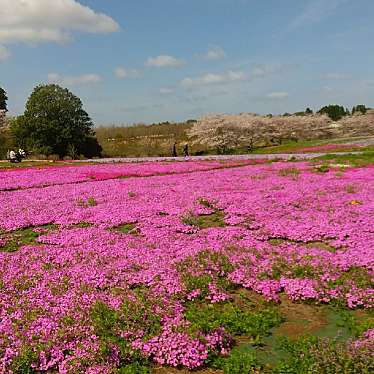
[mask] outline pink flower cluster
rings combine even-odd
[[[308,163],[277,163],[229,168],[223,163],[184,163],[124,165],[81,166],[42,170],[34,169],[0,172],[0,246],[0,373],[10,373],[13,362],[29,348],[36,355],[32,364],[35,371],[105,373],[116,367],[123,358],[114,342],[110,354],[104,364],[100,355],[100,336],[93,321],[92,311],[97,302],[105,303],[117,316],[126,300],[135,301],[135,290],[142,287],[149,291],[149,300],[156,300],[151,309],[161,322],[160,331],[148,337],[137,323],[127,329],[113,332],[126,341],[143,356],[158,363],[193,368],[201,366],[211,351],[227,354],[231,344],[230,338],[222,328],[209,334],[189,334],[189,324],[184,315],[185,303],[200,297],[204,290],[207,302],[222,302],[230,296],[217,282],[218,277],[255,291],[272,300],[278,300],[280,293],[284,293],[292,300],[306,300],[318,303],[343,302],[350,307],[372,308],[374,303],[373,279],[374,275],[374,168],[352,168],[338,174],[333,171],[317,174]],[[27,245],[12,253],[1,251],[5,245],[4,234],[12,236],[12,231],[32,226],[40,235],[37,245]],[[192,264],[189,273],[209,277],[207,290],[186,287],[180,263]],[[205,259],[197,260],[204,251],[227,259],[230,268]],[[182,218],[192,214],[207,221],[204,228],[184,222]],[[218,211],[224,218],[225,226],[215,225],[211,215]],[[299,174],[283,173],[284,169],[299,169]],[[56,229],[42,228],[48,224],[56,224]],[[374,339],[371,332],[366,339]]]
[[[89,181],[91,180],[96,181],[119,178],[142,177],[157,175],[187,173],[191,172],[218,169],[226,167],[231,167],[260,161],[237,160],[239,161],[232,161],[223,162],[215,161],[206,161],[190,162],[186,161],[176,162],[158,162],[130,163],[93,165],[44,167],[24,169],[21,172],[17,169],[0,170],[0,191],[59,185]]]
[[[353,342],[353,347],[358,348],[372,348],[373,351],[374,349],[374,329],[369,329],[357,340]]]

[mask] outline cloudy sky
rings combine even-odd
[[[122,0],[0,0],[0,85],[8,91],[11,114],[22,114],[26,100],[35,85],[53,82],[69,88],[83,100],[86,109],[97,124],[171,121],[195,118],[205,113],[220,112],[240,112],[279,113],[297,111],[309,106],[316,110],[323,104],[338,103],[350,107],[358,102],[374,107],[374,28],[372,20],[374,9],[374,0]]]

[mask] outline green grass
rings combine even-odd
[[[228,357],[217,357],[213,358],[210,364],[211,368],[223,370],[224,374],[248,374],[252,373],[254,374],[258,373],[261,367],[254,352],[246,350],[242,348],[234,348]]]
[[[240,306],[231,301],[211,304],[196,302],[192,302],[188,304],[185,313],[186,319],[191,322],[192,330],[199,330],[208,333],[220,327],[224,327],[226,331],[233,335],[239,336],[244,335],[251,338],[254,343],[259,342],[261,338],[269,334],[270,329],[280,324],[282,319],[277,309],[270,307],[265,308],[261,310],[252,310],[244,305]]]
[[[136,228],[136,224],[132,223],[128,223],[120,225],[119,225],[110,229],[113,231],[119,232],[125,234],[138,235],[139,233],[137,229]]]
[[[18,250],[22,247],[28,245],[37,245],[39,244],[37,240],[42,233],[34,231],[35,227],[31,227],[29,228],[20,229],[10,232],[0,231],[0,238],[5,238],[6,242],[4,246],[0,246],[0,251],[5,252],[14,252]],[[44,231],[46,232],[57,229],[57,225],[45,225],[40,227],[46,230]]]
[[[85,200],[80,198],[80,199],[77,200],[77,205],[80,207],[85,208],[94,207],[98,205],[98,203],[94,197],[90,197]]]
[[[43,168],[61,166],[74,166],[88,164],[94,164],[92,163],[87,163],[80,161],[79,163],[70,161],[50,161],[48,160],[42,161],[24,160],[23,162],[19,163],[13,163],[0,161],[0,169],[4,169],[25,168]]]
[[[295,168],[284,168],[286,169],[282,169],[277,173],[281,176],[289,176],[296,177],[302,172],[299,169]]]
[[[277,308],[283,317],[283,322],[270,330],[269,334],[262,339],[260,345],[254,345],[245,341],[233,349],[232,353],[233,357],[229,356],[230,362],[234,367],[240,367],[240,360],[236,358],[238,351],[242,353],[244,362],[248,360],[262,373],[276,374],[289,373],[295,374],[330,373],[361,373],[358,368],[363,368],[363,373],[369,373],[374,363],[367,352],[363,354],[359,353],[355,356],[347,349],[346,344],[350,339],[359,337],[363,332],[374,326],[374,316],[373,311],[356,311],[329,306],[305,305],[288,302],[283,306],[284,299]],[[211,364],[219,368],[224,368],[223,364],[227,359],[219,358]],[[342,367],[346,367],[348,371],[339,371]],[[323,357],[329,357],[330,363]],[[309,371],[312,367],[317,369]]]
[[[255,149],[252,153],[256,154],[281,153],[296,153],[304,148],[318,146],[322,146],[331,144],[342,145],[341,149],[338,147],[333,150],[325,150],[320,152],[327,153],[341,152],[364,151],[369,151],[374,150],[374,146],[361,147],[356,145],[352,145],[351,147],[347,147],[347,143],[352,140],[358,140],[366,138],[342,138],[340,139],[311,140],[310,141],[304,140],[306,141],[301,140],[297,142],[295,141],[288,141],[281,145],[261,148]],[[309,151],[312,153],[315,151]]]
[[[318,157],[312,160],[316,162],[323,161],[324,163],[347,164],[358,167],[362,167],[370,165],[374,165],[374,151],[367,151],[360,154],[347,154],[343,155],[331,154]]]
[[[217,211],[209,215],[193,216],[195,215],[187,215],[182,218],[182,222],[187,225],[195,226],[201,229],[205,229],[215,227],[225,227],[226,225],[224,221],[224,213],[220,211]]]

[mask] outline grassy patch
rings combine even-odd
[[[225,215],[224,212],[218,210],[213,213],[208,215],[203,215],[197,216],[189,213],[183,217],[182,218],[182,223],[188,225],[197,227],[201,229],[205,229],[213,227],[225,227],[226,225],[224,219]]]
[[[81,199],[81,198],[77,200],[77,205],[80,207],[85,208],[94,207],[98,205],[98,204],[95,198],[94,197],[90,197],[85,200],[86,199]]]
[[[316,373],[343,374],[369,373],[373,372],[374,366],[374,361],[373,357],[368,350],[358,350],[350,349],[346,344],[337,342],[333,340],[325,340],[312,337],[308,337],[295,341],[284,339],[280,342],[279,347],[284,353],[284,357],[270,372],[276,374],[282,374],[286,373],[293,374],[309,374]]]
[[[73,228],[87,228],[95,226],[91,223],[87,222],[78,222],[80,223],[73,224],[68,227]]]
[[[327,173],[331,170],[330,169],[329,165],[328,165],[322,164],[324,165],[318,165],[313,168],[313,171],[319,173]]]
[[[333,154],[325,155],[312,160],[319,161],[325,161],[329,163],[344,164],[348,164],[354,166],[360,167],[364,166],[373,165],[374,163],[374,151],[368,151],[361,154],[347,154],[341,155]]]
[[[124,366],[118,369],[114,369],[113,374],[151,374],[150,367],[145,365],[141,363],[136,362]]]
[[[272,238],[268,240],[269,243],[275,246],[276,246],[288,243],[292,243],[297,244],[303,246],[307,248],[316,248],[329,251],[329,252],[333,252],[333,253],[337,251],[337,248],[323,241],[313,241],[305,242],[283,238]]]
[[[360,267],[351,267],[348,271],[344,272],[338,279],[333,282],[331,282],[333,286],[342,286],[353,283],[359,288],[363,288],[364,289],[373,287],[372,277],[369,273],[367,269]]]
[[[113,347],[118,349],[121,363],[123,366],[118,373],[137,373],[136,369],[146,370],[148,365],[138,352],[134,351],[129,343],[128,339],[121,337],[121,332],[126,330],[130,335],[136,334],[141,330],[143,334],[142,339],[145,341],[160,333],[161,329],[161,318],[154,311],[158,301],[150,298],[146,291],[142,290],[134,291],[133,298],[125,299],[120,309],[116,311],[103,302],[98,301],[91,307],[91,319],[95,333],[100,338],[100,353],[104,361],[113,353]]]
[[[295,168],[287,168],[279,170],[278,174],[281,176],[287,177],[290,176],[294,178],[295,178],[301,173],[299,169]]]
[[[367,360],[368,354],[353,353],[346,344],[351,338],[360,336],[366,330],[374,326],[373,311],[356,311],[341,309],[336,307],[311,305],[299,303],[294,303],[282,296],[278,311],[284,319],[282,323],[271,330],[271,334],[263,338],[261,345],[254,346],[245,342],[238,347],[239,351],[251,353],[256,363],[260,368],[260,373],[292,373],[296,374],[303,373],[361,373],[361,371],[354,371],[361,367],[371,367],[374,361]],[[334,361],[332,365],[323,360],[324,354]],[[350,369],[346,371],[341,371],[343,366]],[[355,369],[351,371],[350,367],[351,363]],[[303,363],[303,358],[307,359],[307,363]],[[308,371],[312,367],[317,369]],[[364,374],[371,371],[363,371]],[[309,355],[310,351],[314,353]]]
[[[14,252],[18,250],[22,247],[28,245],[36,245],[40,244],[37,240],[39,236],[49,231],[54,230],[58,227],[54,225],[44,225],[44,226],[37,227],[41,229],[37,232],[35,231],[36,227],[25,228],[9,232],[0,232],[0,251],[7,252]],[[6,243],[1,245],[1,242]]]
[[[234,348],[231,353],[228,357],[217,357],[212,360],[209,366],[213,368],[223,370],[224,374],[254,374],[259,373],[262,367],[260,365],[254,352],[248,351],[241,348]]]
[[[13,373],[32,374],[37,373],[37,371],[31,367],[36,362],[38,358],[38,354],[31,349],[31,347],[26,347],[21,350],[21,352],[13,359],[10,370],[11,369]]]
[[[270,329],[279,324],[282,320],[278,311],[274,308],[269,307],[260,311],[236,305],[234,302],[228,302],[209,304],[192,302],[187,305],[185,313],[186,319],[191,322],[193,330],[198,330],[207,333],[215,330],[220,327],[224,327],[226,331],[233,335],[239,336],[244,335],[250,337],[254,344],[259,342],[262,337],[270,334]]]
[[[110,231],[119,232],[124,234],[128,234],[136,236],[140,234],[140,230],[137,227],[135,223],[124,223],[126,224],[119,225],[114,227],[110,229]]]

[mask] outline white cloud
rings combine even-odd
[[[0,43],[7,44],[21,42],[27,43],[56,42],[60,43],[71,40],[73,31],[92,33],[110,33],[119,30],[119,25],[110,17],[104,14],[96,12],[90,8],[81,4],[75,0],[1,0],[0,15],[1,13],[0,34]]]
[[[334,91],[334,89],[332,87],[328,86],[323,86],[322,89],[322,91],[329,93]]]
[[[9,58],[10,57],[10,53],[8,49],[3,46],[0,45],[0,61],[3,61]]]
[[[174,89],[169,87],[162,87],[162,89],[161,87],[159,91],[160,93],[160,94],[164,95],[168,95],[174,93]]]
[[[310,24],[319,22],[326,18],[330,16],[342,5],[349,0],[315,0],[309,1],[304,9],[290,24],[290,28],[293,29],[306,26]]]
[[[123,67],[117,67],[114,71],[115,76],[119,79],[134,78],[139,78],[141,74],[140,73],[138,70],[134,69],[127,69]]]
[[[218,60],[223,59],[226,55],[225,51],[221,47],[217,46],[211,46],[203,57],[207,60]]]
[[[156,57],[151,57],[146,61],[145,65],[151,67],[178,67],[184,65],[185,62],[172,56],[166,55],[160,55]]]
[[[49,83],[55,83],[64,86],[70,86],[87,84],[96,83],[102,81],[102,77],[96,74],[86,74],[78,76],[62,76],[56,73],[49,73],[48,75],[48,79]]]
[[[192,78],[188,77],[182,80],[181,85],[187,88],[197,86],[202,86],[214,84],[225,84],[239,81],[243,81],[248,79],[247,75],[241,71],[230,71],[219,74],[209,73],[199,77]]]
[[[288,98],[289,96],[288,92],[272,92],[267,95],[266,98],[271,99],[280,100]]]
[[[327,74],[326,74],[325,78],[329,80],[345,80],[350,78],[351,77],[347,74],[339,73],[329,73]]]
[[[262,64],[254,67],[254,68],[252,71],[252,76],[258,78],[262,78],[270,75],[274,73],[277,69],[274,66]]]

